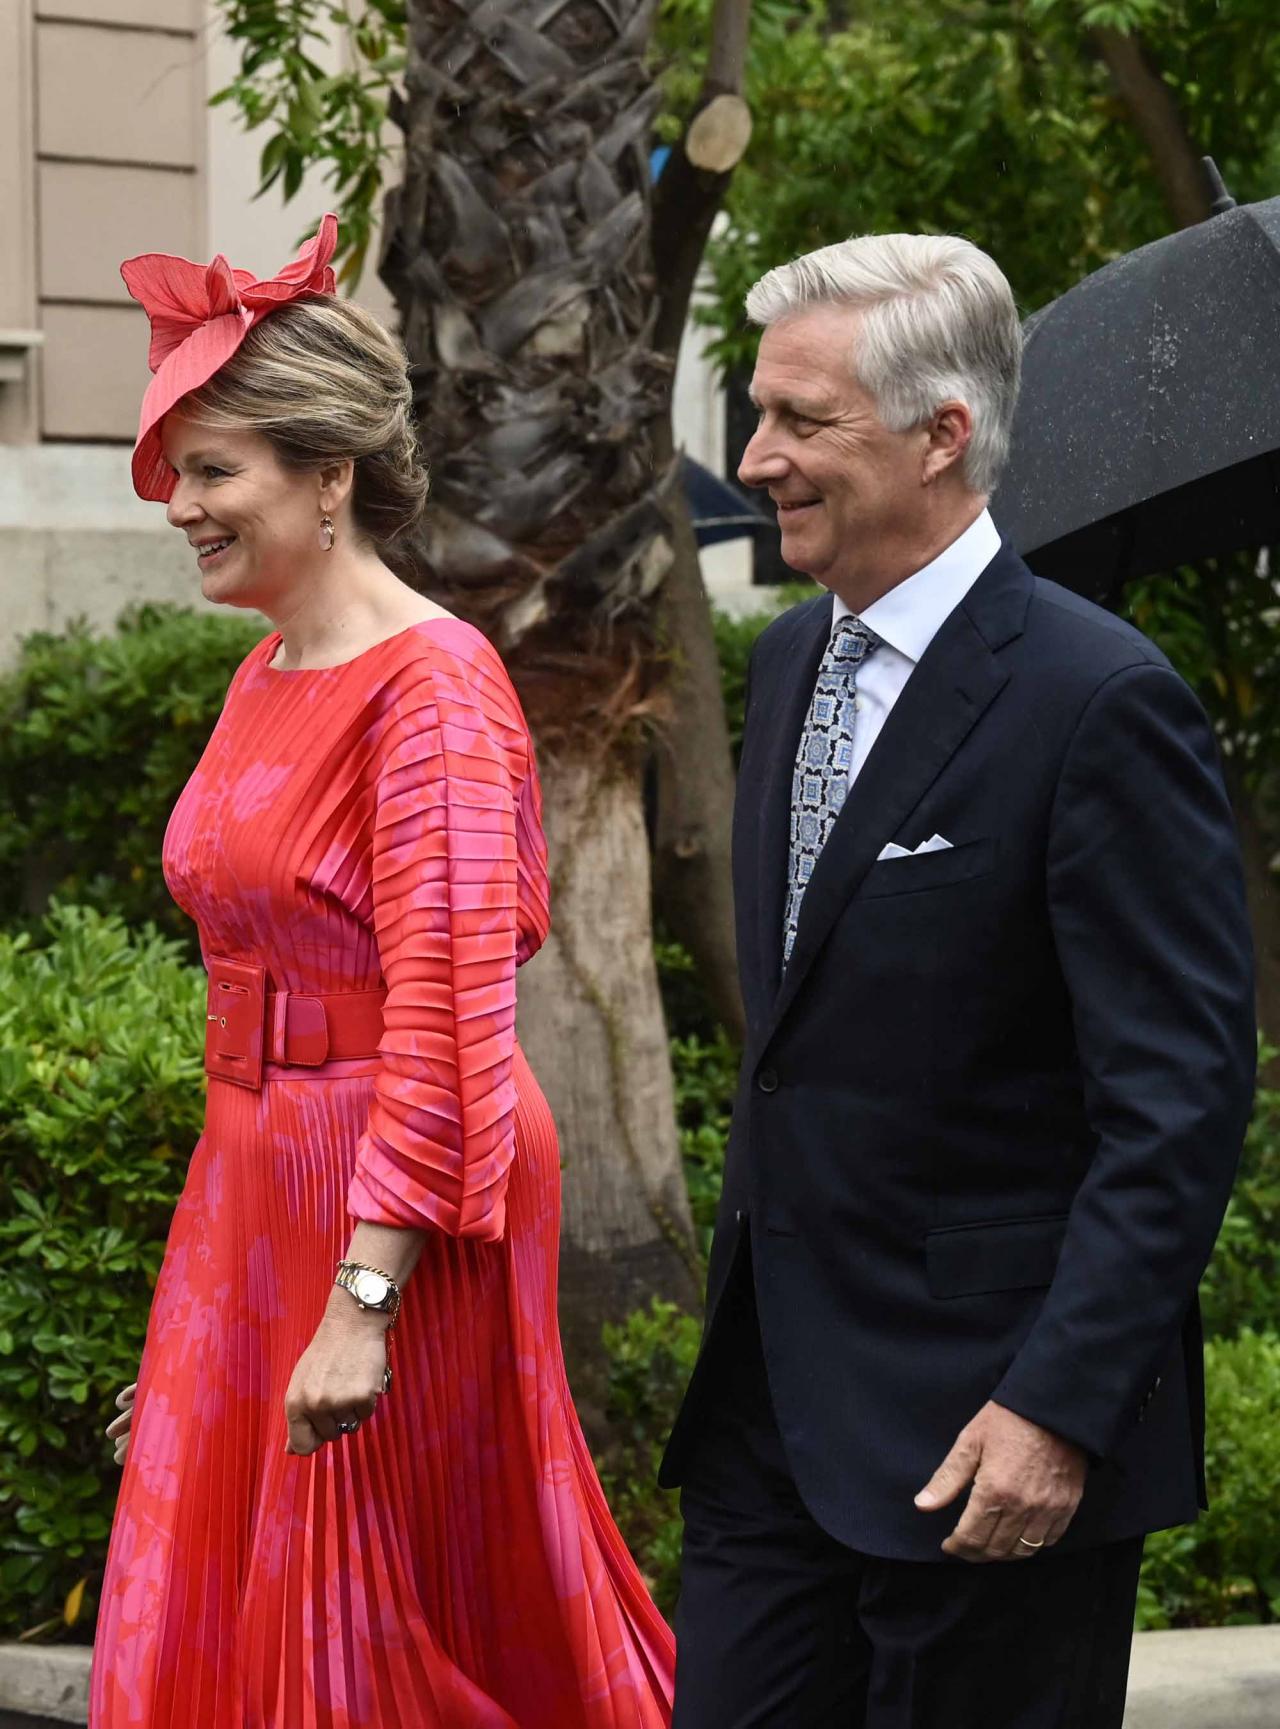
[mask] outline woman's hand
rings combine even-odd
[[[105,1430],[106,1436],[115,1443],[114,1462],[121,1466],[126,1458],[137,1386],[136,1382],[124,1388],[117,1396],[115,1403],[122,1414],[113,1420]]]
[[[308,1457],[325,1443],[343,1438],[339,1423],[358,1424],[371,1416],[383,1391],[387,1362],[385,1314],[362,1310],[348,1293],[335,1288],[317,1332],[294,1369],[285,1398],[289,1453]]]

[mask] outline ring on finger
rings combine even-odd
[[[1046,1539],[1042,1539],[1038,1541],[1032,1540],[1020,1535],[1017,1539],[1017,1543],[1022,1546],[1028,1551],[1032,1553],[1037,1552],[1045,1546]]]
[[[358,1420],[344,1420],[337,1423],[337,1430],[340,1435],[349,1435],[357,1431],[360,1425]]]

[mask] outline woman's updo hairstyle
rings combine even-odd
[[[353,516],[357,529],[378,547],[387,545],[414,528],[423,514],[429,487],[411,420],[412,399],[404,350],[375,317],[350,302],[326,295],[285,304],[254,326],[232,358],[205,385],[182,400],[182,413],[211,427],[258,432],[270,442],[283,465],[301,471],[320,469],[331,460],[349,457],[354,463]]]

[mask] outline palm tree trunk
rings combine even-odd
[[[648,861],[639,765],[615,758],[607,770],[587,752],[556,756],[545,763],[544,815],[552,866],[553,929],[550,940],[521,976],[519,1033],[534,1072],[540,1076],[562,1136],[563,1212],[560,1276],[561,1327],[580,1410],[593,1438],[602,1434],[605,1390],[599,1360],[601,1320],[621,1317],[659,1293],[695,1310],[701,1301],[701,1277],[688,1229],[687,1195],[680,1163],[670,1155],[674,1102],[669,1050],[653,960]]]
[[[659,692],[658,598],[672,564],[671,477],[655,460],[654,431],[666,401],[668,371],[653,350],[648,146],[656,98],[645,61],[656,0],[409,0],[405,100],[392,109],[406,139],[404,182],[387,197],[381,274],[397,300],[434,495],[418,556],[431,594],[484,629],[507,659],[539,747],[552,866],[552,940],[520,980],[520,1033],[558,1119],[564,1168],[562,1319],[576,1391],[590,1411],[602,1388],[601,1325],[654,1294],[696,1305],[693,1239],[676,1134],[668,1048],[652,952],[649,861],[641,812],[641,745]]]

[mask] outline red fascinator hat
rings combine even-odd
[[[148,363],[154,376],[144,396],[132,464],[134,488],[142,498],[167,502],[173,494],[175,477],[163,454],[159,429],[164,416],[185,396],[203,386],[234,355],[250,330],[272,311],[295,300],[336,293],[335,276],[330,264],[337,243],[337,217],[326,214],[316,235],[276,277],[258,282],[248,271],[232,269],[220,254],[207,266],[164,253],[140,255],[123,263],[120,271],[131,296],[145,308],[151,323]]]

